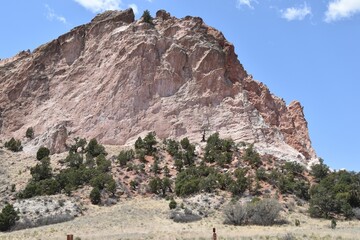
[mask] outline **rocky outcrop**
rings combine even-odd
[[[174,138],[189,137],[191,141],[200,142],[204,129],[207,135],[217,131],[224,137],[230,137],[237,141],[253,142],[261,153],[270,153],[289,160],[307,161],[316,156],[308,135],[307,124],[300,105],[296,102],[286,106],[285,102],[271,94],[266,86],[252,79],[247,73],[237,58],[232,44],[228,42],[220,31],[206,25],[201,18],[195,17],[176,18],[162,10],[157,13],[152,25],[141,21],[135,21],[133,11],[131,9],[124,11],[108,11],[95,17],[90,23],[77,27],[56,39],[35,49],[32,53],[23,52],[12,58],[0,61],[0,123],[1,138],[5,139],[11,136],[22,137],[29,126],[34,127],[36,138],[47,139],[44,145],[53,146],[53,153],[63,150],[67,137],[95,137],[105,144],[121,144],[132,143],[138,136],[154,130],[161,139],[167,137]],[[56,129],[59,124],[63,126],[59,135],[50,134],[50,129]],[[30,140],[29,146],[36,143]]]
[[[314,150],[311,145],[311,141],[308,133],[307,122],[304,115],[303,108],[298,101],[293,101],[287,107],[284,100],[272,95],[267,87],[262,83],[253,80],[251,76],[250,76],[244,80],[244,87],[248,94],[248,99],[259,112],[266,123],[272,128],[278,129],[283,137],[285,142],[304,155],[306,159],[314,158],[316,155]]]
[[[63,200],[61,196],[48,196],[44,197],[37,197],[29,199],[18,200],[13,204],[15,209],[18,213],[19,218],[12,230],[17,230],[30,228],[59,223],[72,220],[76,217],[82,214],[81,205],[77,203],[76,199],[71,198],[67,197]]]

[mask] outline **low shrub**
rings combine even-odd
[[[317,184],[313,185],[310,191],[309,212],[311,217],[324,218],[329,218],[335,215],[339,215],[340,214],[349,219],[354,216],[353,208],[360,208],[360,175],[357,173],[340,170],[342,171],[334,172],[330,173],[325,177]]]
[[[266,181],[267,179],[267,174],[265,169],[261,167],[260,168],[256,170],[256,179],[258,179],[260,181]]]
[[[213,133],[207,140],[207,144],[205,148],[204,160],[207,162],[211,163],[216,162],[219,166],[223,167],[231,162],[235,145],[232,139],[222,139],[219,137],[219,133]]]
[[[235,196],[239,196],[243,194],[245,191],[245,190],[249,188],[249,180],[246,176],[247,171],[244,169],[236,169],[234,173],[236,180],[231,182],[229,188],[230,192]]]
[[[30,139],[33,139],[34,137],[34,131],[32,127],[29,127],[26,131],[26,132],[25,136]]]
[[[260,155],[255,151],[254,146],[252,143],[248,148],[246,148],[245,152],[242,158],[243,158],[243,160],[247,162],[254,167],[259,167],[262,163]]]
[[[83,156],[78,153],[69,152],[68,156],[66,157],[65,161],[71,169],[72,168],[80,168],[81,165],[82,167],[83,161]]]
[[[354,208],[353,211],[354,217],[359,220],[360,220],[360,208]]]
[[[90,193],[90,199],[92,204],[97,205],[101,203],[101,194],[99,188],[95,187],[95,189],[94,187]]]
[[[304,170],[304,167],[300,164],[296,162],[286,162],[283,167],[286,172],[286,173],[290,173],[294,175],[302,174]]]
[[[7,231],[11,229],[15,224],[18,219],[19,219],[18,214],[15,210],[13,206],[14,205],[8,204],[2,209],[2,211],[0,214],[0,231]]]
[[[170,219],[171,219],[175,222],[181,223],[185,223],[197,221],[202,219],[199,215],[195,214],[190,210],[186,208],[184,210],[174,211],[173,210],[170,214]]]
[[[224,216],[225,218],[224,223],[226,224],[237,225],[235,226],[243,225],[247,224],[248,219],[247,218],[247,214],[246,205],[240,204],[241,203],[238,203],[234,204],[230,204],[224,208]]]
[[[315,180],[318,182],[325,178],[329,173],[330,172],[329,167],[325,164],[324,163],[323,159],[320,158],[319,163],[312,166],[311,169],[310,173],[313,177],[314,175]]]
[[[263,199],[265,200],[258,201],[254,203],[248,204],[247,210],[249,218],[249,222],[252,224],[265,226],[272,225],[274,224],[277,217],[278,217],[281,210],[281,206],[277,200],[273,199]]]
[[[36,182],[42,180],[47,179],[52,177],[52,169],[50,165],[50,158],[48,157],[44,157],[40,162],[30,169],[30,172],[32,176],[32,180]]]
[[[104,172],[109,172],[111,168],[111,161],[106,159],[105,155],[101,154],[97,156],[96,159],[97,170],[99,170],[101,172],[106,173]]]
[[[16,138],[11,138],[9,141],[5,142],[4,146],[8,149],[14,152],[17,152],[22,151],[23,147],[22,148],[21,141],[19,140],[14,139]]]
[[[336,228],[337,224],[336,220],[334,219],[332,219],[330,225],[331,228],[334,229]]]
[[[156,133],[154,132],[150,132],[145,136],[144,140],[140,137],[139,136],[135,143],[135,148],[136,154],[140,160],[144,160],[145,155],[155,155],[155,153],[157,150],[155,146],[156,146],[157,142],[156,137]]]
[[[122,150],[117,157],[117,159],[121,167],[122,167],[126,166],[127,162],[133,159],[134,157],[134,152],[131,148],[131,150]]]
[[[69,151],[69,152],[76,153],[77,153],[80,148],[80,152],[83,153],[85,152],[87,142],[85,138],[81,138],[77,137],[75,139],[74,137],[75,144],[71,145]]]
[[[148,185],[149,187],[150,192],[156,194],[158,194],[161,188],[161,179],[158,177],[154,177],[156,178],[151,178]]]
[[[218,186],[216,179],[211,175],[217,175],[217,171],[213,168],[205,165],[201,165],[199,166],[192,166],[180,172],[177,176],[175,182],[175,193],[179,196],[187,196],[196,193],[200,192],[201,190],[213,192]]]
[[[96,139],[95,140],[94,138],[90,140],[87,146],[86,150],[92,157],[96,157],[102,154],[103,155],[107,155],[107,154],[103,145],[99,144]]]
[[[179,142],[176,141],[171,139],[167,139],[166,142],[166,151],[172,156],[176,156],[178,154],[180,146]]]
[[[246,204],[242,204],[238,203],[229,205],[225,208],[224,213],[225,220],[224,221],[225,224],[240,225],[250,224],[266,226],[273,225],[278,217],[280,212],[282,208],[278,201],[274,199],[265,199],[253,202],[250,202]]]
[[[73,220],[75,216],[73,216],[68,213],[63,213],[65,214],[59,214],[48,216],[42,216],[36,219],[37,220],[31,219],[31,220],[23,216],[21,221],[17,222],[13,229],[14,230],[19,230],[24,229],[33,228],[41,226],[55,224]]]
[[[195,159],[195,145],[191,144],[188,138],[184,138],[179,142],[171,139],[167,139],[165,143],[166,143],[166,149],[169,154],[174,157],[175,161],[175,166],[178,172],[182,171],[183,166],[190,166],[194,165]]]
[[[30,198],[36,196],[47,195],[51,195],[63,192],[70,197],[72,191],[86,184],[89,184],[99,190],[105,190],[114,195],[116,191],[116,183],[112,176],[109,172],[111,167],[111,161],[105,158],[103,146],[99,145],[96,140],[91,140],[86,148],[89,152],[86,153],[86,164],[83,163],[83,154],[85,150],[86,139],[76,139],[78,147],[74,147],[69,153],[64,162],[67,162],[67,168],[63,169],[57,174],[53,174],[50,164],[50,158],[47,156],[48,152],[46,148],[42,148],[39,154],[42,158],[38,164],[30,169],[32,177],[24,189],[16,195],[20,198]],[[79,148],[83,149],[80,154],[77,150]],[[97,155],[96,159],[94,161],[94,155]]]
[[[36,156],[37,160],[42,160],[44,158],[49,156],[50,154],[50,150],[48,148],[44,147],[40,147],[37,152]]]
[[[175,209],[177,206],[177,202],[173,199],[172,198],[169,204],[169,208],[171,209]]]

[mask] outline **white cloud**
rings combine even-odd
[[[360,1],[358,0],[333,0],[328,4],[328,8],[326,12],[325,13],[325,21],[328,22],[336,21],[341,19],[350,17],[355,14],[360,12]]]
[[[100,12],[107,10],[119,10],[121,9],[120,6],[122,4],[122,0],[75,0],[75,2],[76,2],[85,8],[95,13]]]
[[[128,7],[132,8],[134,13],[134,14],[138,14],[138,8],[136,4],[129,4]]]
[[[307,15],[311,15],[312,12],[310,6],[309,8],[306,4],[306,2],[303,7],[294,8],[296,7],[287,8],[286,10],[281,10],[282,16],[282,18],[284,18],[288,20],[288,21],[299,20],[303,20]]]
[[[254,9],[253,4],[253,3],[257,3],[257,1],[255,0],[237,0],[237,8],[241,8],[242,6],[246,6],[251,9]]]
[[[65,24],[67,24],[67,22],[66,18],[60,15],[56,14],[52,8],[50,8],[50,6],[46,4],[45,7],[47,10],[47,11],[46,15],[47,19],[51,21],[55,19],[56,20],[61,22]]]

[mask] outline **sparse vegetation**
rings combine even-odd
[[[162,179],[159,177],[154,177],[150,179],[148,187],[149,187],[149,191],[152,193],[157,194],[161,193],[163,197],[165,197],[167,191],[171,192],[171,180],[167,177],[166,177]]]
[[[270,173],[266,173],[262,172],[262,168],[260,168],[256,171],[256,175],[257,179],[266,181],[277,188],[282,194],[293,194],[298,197],[305,200],[309,200],[310,197],[309,192],[310,184],[308,180],[304,175],[304,167],[298,163],[294,162],[285,162],[281,167],[281,169],[272,169]]]
[[[205,148],[204,160],[207,162],[212,163],[216,162],[219,166],[223,167],[231,162],[234,148],[234,144],[233,140],[229,139],[222,139],[219,137],[219,133],[213,133],[207,140],[207,144]]]
[[[236,178],[236,180],[231,182],[230,186],[229,184],[229,189],[232,193],[235,196],[239,196],[244,193],[247,188],[248,188],[250,183],[248,178],[246,176],[246,169],[236,169],[234,173]]]
[[[44,195],[50,195],[54,194],[59,193],[61,189],[59,183],[56,179],[52,178],[53,176],[52,170],[50,166],[50,157],[45,157],[35,166],[30,169],[30,172],[32,177],[26,186],[25,189],[19,192],[18,195],[19,198],[30,198],[35,196]]]
[[[80,152],[83,153],[85,152],[86,145],[87,143],[86,139],[77,137],[75,139],[74,137],[75,144],[71,145],[70,148],[69,152],[76,153],[80,148]]]
[[[14,152],[17,152],[22,151],[23,147],[22,148],[21,141],[19,140],[14,139],[16,138],[11,138],[9,141],[5,142],[4,146],[8,149]]]
[[[167,152],[172,156],[174,156],[176,169],[177,169],[179,173],[183,168],[185,166],[190,166],[194,164],[195,156],[195,145],[191,144],[188,138],[183,138],[180,142],[174,141],[176,140],[169,139],[165,141],[166,147]]]
[[[285,162],[285,164],[283,166],[284,171],[288,174],[296,175],[300,175],[304,172],[304,168],[300,163],[294,162]]]
[[[130,182],[130,186],[133,191],[135,191],[139,185],[139,183],[135,180],[131,180]]]
[[[15,224],[15,222],[19,219],[18,214],[15,210],[13,206],[14,205],[8,204],[7,203],[0,214],[0,231],[7,231],[11,229]]]
[[[33,139],[34,137],[34,131],[32,127],[29,127],[26,131],[26,132],[25,136],[30,139]]]
[[[85,184],[89,184],[100,191],[100,190],[104,189],[113,195],[116,190],[116,184],[112,176],[108,173],[111,168],[111,162],[105,158],[105,148],[94,139],[89,142],[88,146],[84,147],[85,140],[77,139],[75,147],[71,147],[68,155],[64,161],[68,167],[62,170],[58,174],[54,174],[50,166],[50,159],[48,156],[48,149],[44,148],[39,149],[37,156],[38,159],[41,158],[40,163],[30,169],[31,175],[32,177],[24,189],[18,193],[18,198],[29,198],[42,195],[51,195],[59,193],[62,191],[68,195],[74,190]],[[88,151],[86,164],[84,164],[82,152]],[[77,152],[77,148],[81,148],[81,153]],[[96,157],[94,162],[94,156]]]
[[[252,165],[252,166],[257,168],[258,167],[262,164],[260,155],[255,151],[254,146],[252,143],[248,148],[246,148],[245,152],[242,158],[243,158],[243,160],[247,162]]]
[[[48,148],[44,147],[40,147],[37,152],[36,156],[37,160],[42,160],[44,158],[49,156],[50,154],[50,150]]]
[[[265,199],[257,201],[244,204],[237,203],[235,204],[231,204],[226,207],[224,211],[225,220],[224,222],[225,224],[240,225],[245,225],[250,224],[267,226],[269,225],[273,225],[278,217],[281,209],[281,205],[276,200],[272,199]]]
[[[318,182],[325,178],[328,175],[329,171],[329,167],[323,163],[323,159],[320,158],[319,163],[320,164],[317,164],[313,165],[310,172],[311,174],[316,180]]]
[[[341,171],[330,173],[325,177],[317,184],[312,187],[310,191],[310,195],[311,195],[309,211],[312,217],[317,217],[328,218],[333,217],[337,214],[343,214],[346,218],[350,218],[354,216],[353,208],[357,208],[360,207],[360,173],[348,172],[342,169]]]
[[[153,24],[152,19],[153,19],[149,11],[150,10],[145,10],[143,13],[142,17],[144,22],[151,24]]]
[[[155,132],[149,132],[145,137],[143,140],[140,136],[136,141],[135,144],[135,150],[140,159],[144,158],[145,155],[154,155],[157,150],[155,147],[155,146],[157,143],[156,136]]]
[[[97,204],[101,203],[101,194],[99,188],[95,187],[94,187],[91,192],[90,195],[90,199],[92,204],[99,205]]]
[[[171,209],[175,209],[177,206],[177,202],[173,199],[171,199],[169,204],[169,208]]]
[[[218,133],[211,135],[208,139],[203,158],[195,154],[195,145],[191,144],[187,137],[179,141],[168,139],[164,140],[163,145],[158,144],[155,132],[149,132],[143,140],[140,136],[135,143],[135,150],[123,150],[116,156],[112,156],[111,161],[117,161],[119,168],[112,172],[119,172],[121,177],[125,172],[124,184],[115,182],[111,172],[112,162],[106,158],[106,149],[93,138],[86,146],[86,139],[76,138],[66,158],[60,162],[64,164],[62,170],[53,172],[50,166],[49,150],[45,148],[40,148],[37,153],[38,163],[30,169],[31,179],[23,190],[18,193],[18,198],[28,198],[41,195],[49,195],[61,193],[71,196],[75,190],[85,185],[90,185],[92,190],[89,196],[93,204],[108,204],[106,197],[115,196],[118,187],[123,187],[130,194],[142,194],[147,186],[147,191],[170,200],[169,209],[176,209],[177,203],[173,199],[174,195],[185,197],[200,193],[216,193],[220,191],[232,192],[233,199],[237,199],[245,194],[254,198],[252,202],[245,204],[231,204],[225,209],[226,223],[237,225],[255,224],[260,225],[273,225],[276,221],[281,207],[276,200],[266,198],[271,197],[294,198],[299,205],[310,199],[310,216],[315,217],[334,218],[346,216],[346,218],[357,217],[360,206],[359,192],[360,175],[343,171],[331,173],[321,160],[319,165],[314,165],[311,172],[316,182],[309,192],[310,184],[307,170],[300,164],[295,162],[267,161],[268,156],[260,156],[250,144],[247,148],[238,148],[231,139],[221,139]],[[199,215],[179,213],[177,219],[199,219]],[[269,193],[268,182],[275,191]],[[168,160],[169,156],[165,154],[164,149],[173,157]],[[300,222],[297,218],[294,225],[299,226]],[[178,171],[177,176],[174,172],[174,166]],[[175,177],[174,183],[169,179]],[[130,171],[134,171],[129,175],[125,174]],[[239,161],[233,161],[236,156]],[[148,186],[144,185],[148,180]],[[118,193],[123,193],[122,189]]]
[[[30,172],[32,176],[32,180],[35,182],[36,182],[47,179],[52,177],[52,170],[50,164],[50,158],[48,157],[46,157],[41,159],[40,163],[36,164],[36,166],[32,167],[30,170]]]
[[[121,167],[122,165],[122,167],[126,166],[127,162],[128,162],[134,158],[134,154],[135,155],[133,150],[132,149],[130,150],[122,150],[117,157],[117,159]]]
[[[216,182],[212,181],[209,181],[209,178],[212,178],[212,174],[216,174],[215,169],[211,167],[207,167],[205,164],[200,166],[192,166],[178,173],[175,183],[175,191],[178,196],[186,196],[191,194],[198,193],[202,189],[206,189],[211,191],[217,188]]]
[[[336,228],[337,224],[336,220],[334,219],[332,219],[330,225],[331,228],[334,229]]]
[[[96,157],[100,155],[101,154],[106,156],[107,154],[104,147],[100,143],[99,145],[96,139],[91,139],[88,144],[86,148],[86,150],[92,157]]]

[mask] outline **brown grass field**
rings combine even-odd
[[[75,239],[87,240],[104,239],[112,240],[129,239],[167,239],[171,240],[182,239],[212,239],[212,228],[216,227],[218,239],[321,239],[360,239],[360,221],[338,221],[336,229],[330,229],[330,220],[324,220],[312,219],[303,214],[297,213],[288,214],[284,217],[289,223],[270,227],[250,226],[232,226],[223,224],[223,216],[219,213],[212,216],[193,223],[175,223],[168,217],[169,211],[168,202],[164,200],[157,200],[149,198],[139,198],[141,197],[128,200],[123,200],[119,203],[111,207],[99,207],[90,205],[84,216],[79,217],[72,221],[51,225],[5,233],[0,233],[0,239],[3,240],[7,239],[42,240],[48,239],[61,240],[67,239],[67,234],[73,234]],[[294,224],[295,219],[299,219],[301,224],[298,228]]]

